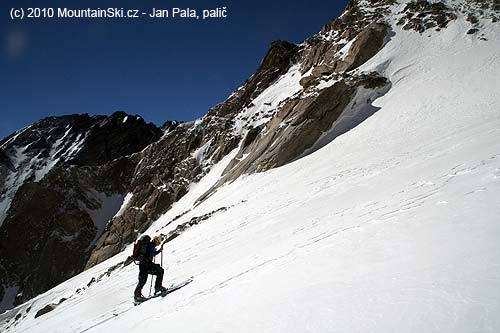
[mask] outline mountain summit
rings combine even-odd
[[[500,105],[498,98],[500,67],[500,5],[499,1],[461,0],[433,1],[351,0],[341,16],[324,26],[319,33],[297,45],[284,41],[274,42],[254,74],[220,104],[209,110],[205,116],[191,123],[168,122],[160,129],[142,122],[140,118],[120,114],[85,123],[77,117],[48,119],[22,130],[0,142],[0,171],[3,181],[4,218],[0,231],[0,256],[3,310],[24,303],[0,316],[2,331],[80,331],[151,330],[214,332],[438,331],[497,331],[500,327],[496,314],[500,311],[498,245],[500,196]],[[143,233],[165,235],[165,279],[175,285],[194,277],[190,284],[163,299],[154,299],[136,308],[132,305],[133,286],[137,280],[137,268],[130,264],[131,243]],[[26,257],[19,255],[19,243],[28,244]],[[110,122],[115,130],[98,130]]]

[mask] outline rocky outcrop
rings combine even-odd
[[[48,304],[36,312],[34,318],[38,318],[38,317],[48,313],[52,311],[56,308],[62,303],[68,299],[65,298],[61,298],[59,302],[60,303],[52,303]],[[30,309],[28,307],[28,313]]]
[[[451,8],[441,2],[430,3],[428,0],[419,0],[408,3],[400,14],[404,14],[403,15],[397,24],[402,25],[404,30],[413,30],[422,33],[428,29],[435,28],[438,30],[446,28],[449,22],[456,19],[457,17],[453,12]]]
[[[307,40],[307,45],[304,50],[304,58],[302,62],[302,73],[310,73],[303,77],[300,83],[305,89],[318,84],[321,79],[331,75],[354,70],[376,54],[385,44],[390,28],[383,20],[384,15],[388,14],[391,1],[375,1],[370,2],[372,9],[368,11],[356,1],[350,1],[343,15],[325,26],[319,34]]]
[[[239,112],[242,108],[248,104],[280,76],[287,72],[293,62],[297,60],[299,49],[297,45],[284,41],[274,41],[269,50],[256,71],[250,78],[223,103],[216,106],[208,112],[208,116],[215,115],[223,117]]]
[[[48,304],[44,307],[38,311],[37,312],[34,317],[35,318],[37,318],[54,310],[57,306],[57,304],[56,304],[50,303],[52,304]]]
[[[390,12],[390,6],[394,1],[382,0],[371,0],[369,10],[360,4],[358,0],[350,0],[344,12],[340,17],[325,25],[319,34],[312,37],[306,41],[307,45],[304,50],[304,58],[301,64],[303,74],[312,69],[315,74],[332,74],[335,70],[335,61],[339,59],[343,54],[341,51],[344,47],[361,33],[368,25],[379,22]]]
[[[357,68],[375,55],[383,46],[389,28],[387,24],[381,23],[372,23],[365,28],[356,38],[343,59],[335,62],[334,71],[337,72],[349,71]]]

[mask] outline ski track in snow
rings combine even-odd
[[[194,201],[214,184],[236,151],[220,163],[167,213],[151,226],[146,233],[167,232],[182,223],[224,207],[228,207],[166,244],[164,257],[165,285],[194,276],[193,283],[166,297],[133,307],[132,295],[137,279],[137,267],[132,265],[116,270],[109,276],[77,293],[92,278],[125,259],[131,248],[39,296],[33,300],[0,316],[2,333],[18,313],[23,318],[7,332],[111,332],[115,331],[228,332],[494,332],[500,331],[500,244],[497,239],[500,234],[500,103],[497,99],[499,67],[495,61],[500,53],[500,29],[493,25],[486,31],[489,42],[473,40],[465,34],[467,26],[461,18],[443,31],[424,38],[415,33],[399,30],[383,50],[358,70],[378,69],[388,75],[393,85],[388,93],[374,102],[380,110],[356,127],[319,150],[295,162],[264,173],[243,177],[223,187],[195,208]],[[34,320],[33,315],[47,303],[57,303],[61,297],[69,298],[52,311]]]

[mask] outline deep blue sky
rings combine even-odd
[[[44,1],[2,0],[0,4],[0,111],[0,138],[43,117],[75,113],[106,114],[119,110],[143,116],[146,120],[160,125],[167,120],[191,120],[201,116],[211,107],[222,101],[254,72],[273,40],[282,39],[298,43],[319,31],[323,25],[339,15],[348,0],[267,0],[239,1],[197,0],[48,0]],[[227,6],[229,18],[203,21],[176,19],[172,20],[152,19],[127,20],[111,19],[90,20],[86,19],[46,19],[14,21],[10,19],[10,7],[25,8],[32,6],[42,7],[94,8],[121,7],[148,10],[154,7],[169,9],[175,7],[200,9]]]

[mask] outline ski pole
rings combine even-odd
[[[149,296],[151,296],[152,287],[153,281],[153,277],[151,277],[150,287]],[[154,256],[153,258],[153,262],[152,260],[154,266]]]
[[[151,281],[150,285],[149,296],[151,296],[152,287],[153,281],[153,277],[151,277]]]
[[[163,247],[165,243],[166,239],[165,237],[164,239],[162,235],[161,251],[161,266],[163,269]]]

